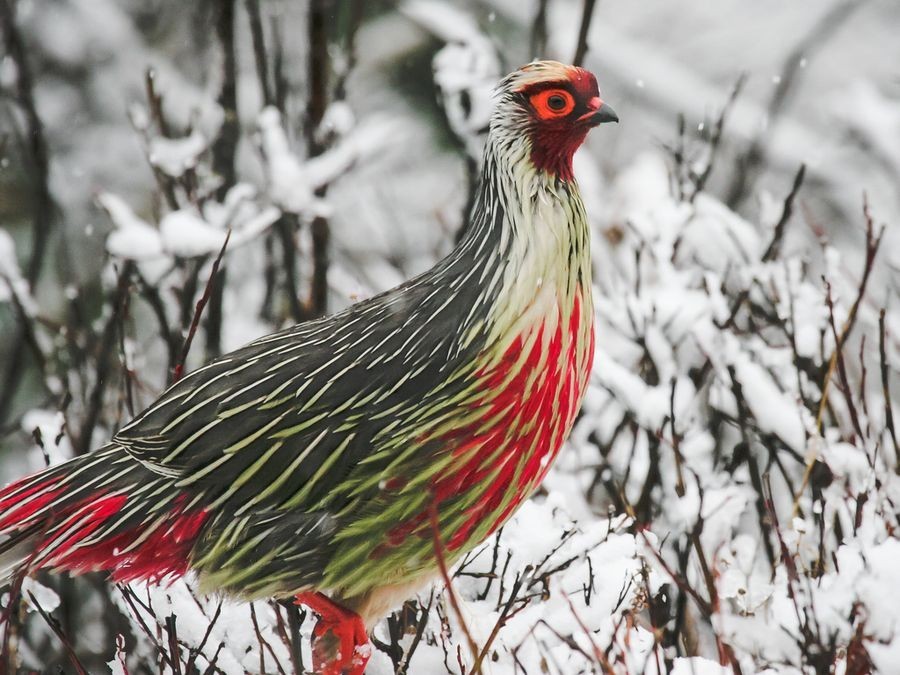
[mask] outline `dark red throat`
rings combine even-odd
[[[536,128],[532,133],[532,142],[531,159],[536,168],[547,172],[565,181],[573,181],[573,158],[576,151],[584,141],[589,129],[581,125],[577,127],[559,128]]]

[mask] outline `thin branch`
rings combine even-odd
[[[894,469],[896,473],[900,474],[900,449],[895,428],[893,413],[891,393],[889,384],[888,365],[886,346],[885,309],[882,308],[879,315],[879,359],[881,380],[885,411],[886,425],[893,443],[895,455],[895,464]]]
[[[147,281],[136,267],[135,275],[141,297],[147,302],[157,320],[159,332],[166,345],[168,365],[167,370],[171,371],[176,365],[179,351],[178,336],[171,330],[164,302],[157,287]]]
[[[193,649],[192,649],[185,667],[185,670],[189,673],[195,672],[195,662],[197,657],[202,653],[215,625],[220,617],[222,609],[222,602],[220,599],[212,619],[211,619],[203,636],[199,644]]]
[[[180,656],[181,649],[177,637],[177,630],[176,625],[177,617],[171,613],[164,620],[168,642],[169,653],[172,659],[172,668],[174,675],[182,675],[181,661]]]
[[[801,164],[796,174],[791,188],[783,203],[781,215],[773,230],[772,238],[761,259],[764,263],[776,258],[780,251],[781,243],[786,230],[786,226],[793,212],[794,201],[803,183],[805,175],[805,164]],[[718,328],[723,329],[733,326],[739,312],[749,295],[749,288],[744,288],[738,295],[731,306],[728,317]],[[712,363],[707,361],[701,372],[704,377]]]
[[[299,297],[299,291],[297,287],[297,248],[295,242],[295,235],[299,226],[299,220],[295,214],[283,213],[276,223],[275,228],[280,240],[288,306],[291,316],[295,322],[299,322],[307,318],[305,309]]]
[[[864,196],[863,210],[866,228],[865,255],[864,265],[856,297],[850,309],[836,342],[835,348],[829,361],[827,372],[822,384],[822,395],[816,421],[816,429],[821,430],[825,408],[828,400],[829,386],[837,364],[838,357],[855,324],[858,311],[866,291],[867,285],[884,232],[884,226],[880,229],[878,235],[874,235],[874,221],[869,208],[867,197]],[[826,286],[830,287],[826,279]]]
[[[186,359],[204,309],[210,297],[214,283],[217,278],[217,273],[229,241],[230,240],[231,230],[229,229],[222,247],[213,263],[211,271],[203,294],[197,302],[188,334],[183,344],[181,353],[173,371],[172,382],[177,382],[183,375],[184,367]]]
[[[135,595],[133,591],[125,584],[121,583],[116,585],[128,605],[133,617],[134,617],[142,631],[147,637],[153,645],[160,657],[168,666],[174,670],[175,666],[170,657],[167,651],[147,624],[142,615],[138,606],[139,605],[155,617],[153,611]]]
[[[105,324],[97,350],[94,383],[87,402],[85,415],[77,438],[74,443],[76,456],[89,452],[94,429],[99,421],[103,405],[103,397],[109,378],[111,367],[111,356],[114,350],[120,319],[125,309],[130,280],[134,265],[132,261],[126,261],[119,274],[117,285],[112,301],[112,312]]]
[[[222,82],[217,102],[223,111],[223,122],[218,136],[212,148],[212,162],[214,172],[223,180],[216,192],[217,199],[222,202],[231,188],[235,185],[236,179],[235,159],[239,140],[240,128],[237,107],[237,58],[235,38],[235,7],[238,0],[222,0],[218,5],[218,14],[216,22],[216,31],[222,51]],[[221,354],[221,335],[223,320],[222,312],[227,271],[223,269],[219,274],[219,278],[213,286],[209,302],[209,310],[205,326],[206,336],[205,348],[208,358],[215,357]]]
[[[588,48],[587,44],[587,40],[595,6],[597,0],[584,0],[583,8],[576,47],[572,62],[573,65],[578,66],[582,65]]]
[[[405,652],[400,662],[397,667],[395,675],[407,675],[409,664],[421,641],[426,627],[435,598],[434,590],[432,589],[427,606],[422,608],[421,615],[416,625],[416,630],[412,641],[409,647]]]
[[[725,122],[747,79],[746,73],[742,73],[738,78],[733,86],[728,98],[717,119],[709,139],[709,157],[703,170],[694,180],[694,189],[688,201],[693,202],[698,194],[703,191],[714,166],[723,134]],[[681,115],[682,135],[683,139],[683,129],[684,119]]]
[[[473,658],[478,658],[479,652],[477,645],[465,621],[459,601],[453,588],[444,553],[444,545],[441,537],[437,509],[436,499],[432,498],[429,507],[429,514],[431,531],[433,540],[433,547],[440,572],[452,607],[466,639]],[[475,667],[472,672],[479,673],[481,667]]]
[[[319,138],[319,129],[328,104],[328,79],[330,68],[328,49],[328,15],[332,4],[327,0],[311,0],[308,19],[309,53],[308,83],[309,89],[306,112],[305,133],[310,157],[320,155],[326,148]],[[325,313],[328,292],[327,275],[330,262],[329,257],[330,226],[327,219],[322,216],[316,216],[311,225],[313,266],[310,293],[306,309],[307,318],[313,318]],[[325,185],[316,191],[318,197],[324,196],[326,189]]]
[[[794,201],[804,181],[806,168],[805,164],[801,164],[795,176],[791,189],[783,203],[782,212],[780,217],[774,228],[772,238],[762,257],[763,262],[771,261],[778,256],[786,225],[790,219],[793,212]]]
[[[75,671],[80,675],[88,675],[88,672],[79,659],[72,643],[63,631],[59,621],[47,612],[39,603],[33,593],[27,592],[32,604],[62,644],[67,655]]]
[[[546,49],[547,39],[547,10],[548,0],[538,0],[538,4],[532,24],[530,46],[531,58],[537,59],[542,57]]]
[[[257,77],[261,92],[264,106],[275,105],[275,101],[270,83],[267,54],[259,0],[245,0],[245,7],[248,15]]]

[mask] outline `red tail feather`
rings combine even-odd
[[[0,514],[12,507],[12,510],[0,516],[0,533],[13,529],[19,529],[28,524],[30,519],[37,512],[48,506],[61,491],[61,489],[50,489],[59,480],[55,477],[44,481],[40,481],[29,487],[24,487],[30,478],[11,484],[0,492]]]
[[[125,517],[130,498],[105,486],[80,499],[66,489],[65,473],[50,476],[30,476],[0,490],[0,535],[9,535],[9,541],[18,544],[20,548],[6,553],[16,558],[22,554],[20,534],[28,537],[30,558],[19,561],[34,569],[46,567],[78,574],[93,571],[108,571],[117,582],[144,579],[159,580],[183,575],[187,570],[193,545],[208,515],[204,509],[187,509],[185,495],[170,497],[165,509],[131,508],[132,514]],[[0,554],[5,553],[1,542]]]

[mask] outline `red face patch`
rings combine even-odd
[[[564,80],[531,84],[520,92],[525,98],[532,112],[534,124],[531,128],[532,154],[531,158],[537,168],[548,172],[564,180],[572,180],[572,159],[575,152],[582,143],[591,127],[590,119],[602,104],[596,79],[592,73],[580,68],[570,68],[568,77]]]

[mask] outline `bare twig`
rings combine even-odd
[[[156,88],[156,72],[152,67],[145,70],[145,90],[151,119],[155,122],[159,132],[164,137],[172,137],[172,132],[163,112],[162,103],[162,95]],[[173,210],[178,209],[178,201],[175,194],[175,188],[172,180],[157,167],[151,163],[151,168],[158,185],[168,207]]]
[[[683,459],[680,447],[682,436],[676,429],[675,398],[677,380],[673,378],[671,382],[669,402],[670,410],[670,414],[669,418],[672,441],[672,446],[675,459],[676,469],[676,494],[680,497],[685,496],[685,486],[683,472]]]
[[[87,675],[88,672],[79,659],[72,643],[62,630],[59,622],[42,607],[33,593],[29,592],[28,595],[32,604],[56,636],[60,641],[75,671],[80,675]]]
[[[774,228],[772,238],[762,257],[762,261],[766,262],[777,258],[783,238],[786,225],[792,215],[794,201],[803,183],[806,168],[805,164],[801,164],[796,174],[790,191],[784,201],[781,215]]]
[[[537,7],[532,24],[530,43],[530,47],[531,57],[535,59],[541,58],[545,52],[547,40],[547,10],[548,0],[538,0]]]
[[[421,641],[424,635],[425,630],[435,598],[435,593],[432,588],[427,606],[422,607],[419,620],[416,625],[416,629],[413,639],[397,667],[395,675],[407,675],[409,664]]]
[[[863,210],[865,222],[865,256],[864,265],[855,299],[849,311],[848,315],[836,340],[835,348],[829,361],[827,372],[822,384],[822,395],[816,421],[817,429],[821,430],[824,412],[827,403],[830,383],[840,354],[855,324],[858,311],[865,294],[868,282],[885,229],[881,228],[876,236],[874,230],[874,220],[869,208],[868,201],[864,196]],[[830,288],[826,279],[826,285]]]
[[[173,370],[177,362],[179,351],[179,337],[171,330],[164,302],[157,287],[147,281],[136,267],[134,271],[141,297],[147,302],[157,320],[159,333],[165,343],[167,352],[168,370]]]
[[[256,615],[254,602],[250,602],[250,614],[252,623],[259,647],[260,669],[260,673],[272,672],[265,667],[265,652],[268,651],[271,656],[280,675],[285,675],[285,671],[280,662],[273,648],[268,641],[263,638]]]
[[[857,435],[858,440],[862,441],[866,438],[861,426],[858,413],[849,383],[843,351],[844,339],[838,333],[834,313],[834,304],[831,284],[826,279],[826,303],[828,310],[829,323],[836,346],[833,358],[840,380],[840,387],[844,396],[853,427]],[[829,364],[829,373],[834,369]]]
[[[438,516],[436,499],[433,498],[429,506],[429,513],[431,532],[433,540],[433,547],[440,572],[445,585],[446,591],[458,622],[465,636],[470,652],[474,658],[478,659],[479,653],[477,645],[467,625],[458,599],[452,585],[452,581],[448,571],[444,550],[444,545],[441,537]],[[481,673],[480,667],[474,667],[472,673]],[[476,666],[481,662],[479,658]]]
[[[316,156],[322,153],[325,148],[319,137],[319,128],[328,104],[328,79],[330,67],[328,52],[328,15],[331,4],[330,0],[311,0],[309,7],[309,58],[308,77],[309,95],[307,101],[305,131],[307,146],[310,156]],[[329,254],[330,226],[327,219],[322,216],[316,216],[311,225],[313,266],[310,293],[307,305],[307,319],[318,316],[325,312],[327,304],[327,273],[330,261]],[[317,196],[324,196],[327,187],[323,186],[317,190]]]
[[[885,411],[886,425],[893,443],[895,455],[895,464],[894,469],[896,473],[900,474],[900,445],[898,441],[894,422],[891,393],[889,383],[886,345],[885,309],[881,308],[879,316],[879,359],[881,380]]]
[[[222,606],[222,601],[220,600],[213,616],[209,623],[201,641],[191,652],[185,666],[186,673],[193,673],[196,659],[202,652],[221,614]]]
[[[259,0],[245,0],[245,5],[249,20],[257,78],[259,83],[264,106],[275,105],[275,101],[270,83],[267,54]]]
[[[762,256],[762,261],[767,262],[776,258],[780,251],[781,243],[786,230],[786,226],[793,212],[794,201],[803,183],[805,175],[805,165],[801,164],[796,174],[790,190],[783,203],[781,215],[773,230],[772,237]],[[724,329],[733,326],[739,312],[749,295],[749,288],[745,288],[737,296],[731,306],[728,318],[718,327]],[[705,374],[711,363],[707,361],[702,372]]]
[[[188,334],[184,341],[180,355],[173,371],[172,382],[176,382],[183,376],[183,372],[188,353],[204,309],[210,297],[213,286],[217,278],[217,273],[229,241],[230,240],[231,230],[229,229],[222,247],[213,263],[211,271],[203,294],[197,302]]]
[[[133,266],[132,261],[126,261],[119,274],[116,290],[111,302],[112,310],[103,330],[96,355],[95,377],[93,387],[87,401],[84,417],[75,445],[75,454],[83,454],[89,451],[94,430],[99,420],[103,405],[103,397],[108,382],[112,355],[121,316],[125,308]]]
[[[276,223],[275,227],[279,236],[282,252],[282,259],[286,284],[286,291],[290,313],[294,321],[299,322],[306,318],[306,311],[299,297],[299,292],[297,286],[297,249],[295,243],[295,235],[299,226],[299,221],[296,215],[284,213]]]
[[[703,191],[714,166],[720,145],[726,120],[747,79],[746,73],[742,73],[736,81],[716,121],[710,136],[708,159],[702,172],[694,178],[694,189],[688,201],[693,202],[698,194]],[[685,119],[681,115],[681,124],[683,125]]]
[[[174,675],[182,675],[180,652],[181,650],[178,642],[176,625],[177,617],[173,614],[169,614],[165,619],[165,625],[168,642],[169,655],[172,661],[172,668]]]
[[[144,634],[150,641],[161,658],[170,668],[174,670],[175,666],[167,651],[162,645],[157,637],[147,624],[142,615],[138,605],[142,607],[147,611],[152,613],[152,610],[136,596],[132,590],[125,584],[119,583],[117,587],[120,591],[133,616]]]
[[[584,0],[582,14],[579,28],[579,32],[575,51],[572,61],[573,66],[582,66],[588,47],[587,40],[591,22],[596,2],[596,0]]]
[[[222,0],[218,4],[218,14],[216,22],[216,31],[222,51],[223,59],[223,73],[222,82],[217,101],[223,112],[223,120],[219,134],[212,148],[212,158],[213,170],[223,180],[216,192],[217,199],[222,202],[236,181],[235,159],[239,140],[240,128],[237,107],[237,59],[235,39],[235,8],[238,0]],[[221,354],[222,312],[227,271],[223,269],[219,273],[218,281],[213,284],[209,302],[209,311],[205,325],[206,337],[205,349],[208,359]]]

